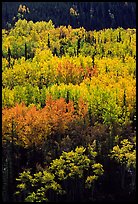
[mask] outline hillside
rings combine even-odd
[[[2,194],[4,202],[82,202],[102,201],[109,202],[115,201],[122,202],[132,202],[136,200],[136,111],[136,28],[130,28],[125,29],[120,27],[114,29],[110,28],[106,29],[87,31],[84,27],[74,28],[69,25],[56,27],[52,21],[38,21],[36,22],[19,19],[12,28],[2,29],[2,178]]]
[[[51,19],[56,27],[62,25],[70,25],[74,28],[79,27],[83,27],[87,30],[95,30],[93,29],[99,30],[105,28],[115,28],[119,27],[128,28],[136,28],[136,2],[21,2],[2,2],[2,27],[5,28],[7,27],[7,23],[14,24],[14,19],[17,15],[20,4],[28,6],[30,12],[25,14],[25,18],[34,22],[41,21],[48,21]]]

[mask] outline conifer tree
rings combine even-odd
[[[27,59],[27,46],[25,42],[25,62]]]
[[[50,45],[50,37],[49,39],[50,34],[48,32],[48,45],[47,43],[48,47],[48,48],[52,47]]]
[[[11,51],[9,46],[8,48],[8,67],[12,66],[11,65]]]

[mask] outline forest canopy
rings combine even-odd
[[[116,201],[121,202],[136,201],[136,77],[136,30],[134,21],[135,15],[130,19],[131,10],[135,11],[135,3],[123,2],[112,3],[84,2],[64,2],[59,3],[55,2],[32,2],[27,2],[23,4],[16,2],[5,2],[3,8],[3,13],[2,46],[2,197],[4,202],[88,202],[101,201],[109,202]],[[105,13],[108,7],[110,14],[110,20],[103,24],[102,17],[108,17]],[[99,15],[99,18],[92,16],[91,22],[87,11],[92,8],[92,15]],[[120,9],[123,13],[122,22],[118,14]],[[50,9],[58,10],[58,14]],[[47,8],[48,14],[43,9]]]

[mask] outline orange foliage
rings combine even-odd
[[[35,106],[29,107],[27,107],[23,104],[16,104],[16,106],[12,108],[8,109],[3,109],[2,126],[2,130],[3,142],[8,141],[6,140],[13,141],[19,145],[24,145],[22,146],[26,147],[34,145],[36,146],[42,144],[46,139],[48,135],[57,134],[64,134],[67,129],[68,129],[69,125],[72,121],[76,120],[85,116],[87,112],[87,107],[85,103],[84,103],[82,99],[79,100],[77,114],[74,109],[74,105],[72,101],[66,102],[64,98],[56,99],[58,100],[53,100],[52,97],[49,97],[46,102],[46,106],[42,109],[41,110],[37,110]]]

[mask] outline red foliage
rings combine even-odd
[[[11,140],[15,142],[17,144],[22,145],[26,147],[34,145],[36,146],[43,143],[44,140],[46,140],[47,136],[56,133],[60,134],[64,134],[67,129],[68,129],[69,125],[72,121],[77,120],[80,118],[84,118],[87,112],[87,108],[86,103],[85,105],[81,98],[78,104],[78,109],[77,113],[74,109],[74,105],[72,101],[70,101],[67,104],[64,98],[56,99],[58,100],[53,100],[52,97],[49,97],[46,102],[46,106],[42,109],[41,110],[37,110],[35,106],[31,107],[27,107],[23,104],[16,104],[16,106],[12,108],[8,109],[3,109],[2,114],[3,114],[2,119],[2,130],[3,142],[7,141],[7,140],[11,141]]]

